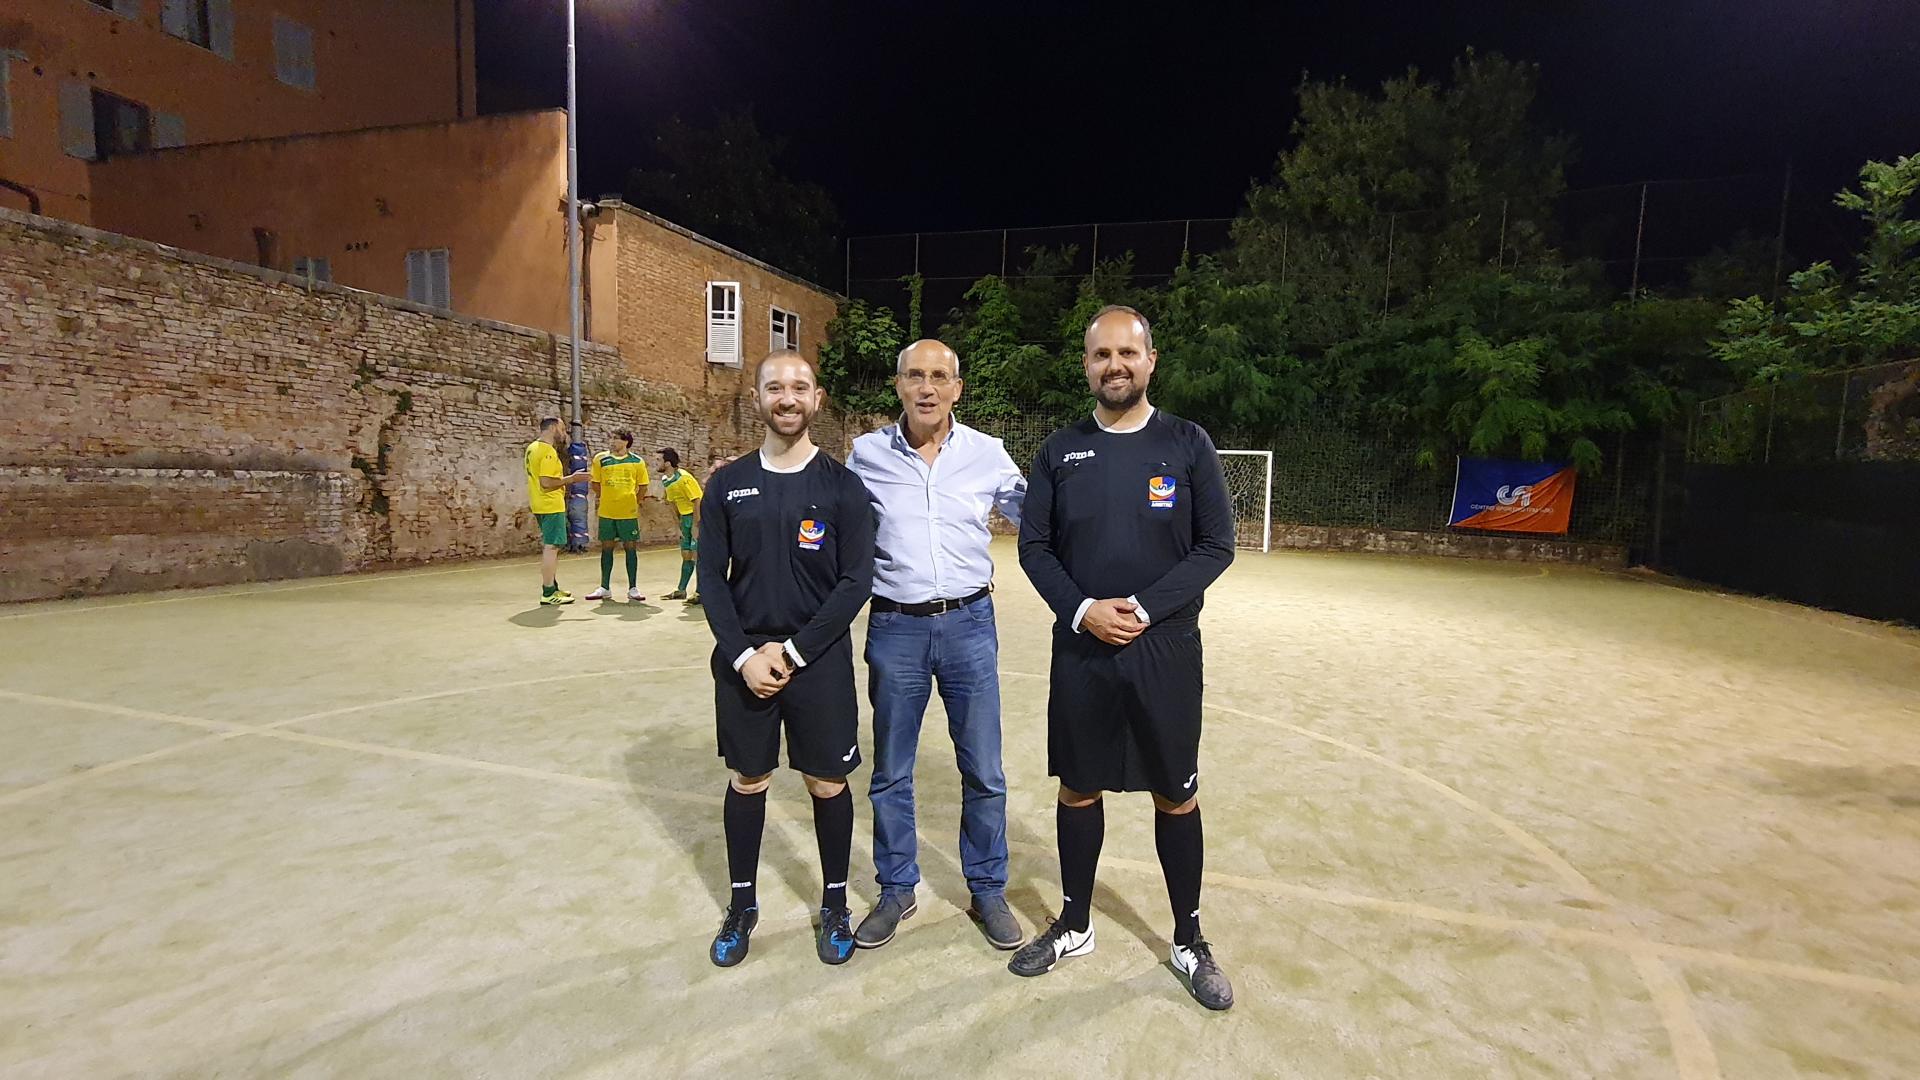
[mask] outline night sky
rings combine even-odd
[[[1268,176],[1292,119],[1293,90],[1302,72],[1372,85],[1413,65],[1438,74],[1467,46],[1541,63],[1545,117],[1579,141],[1572,186],[1756,171],[1777,174],[1791,157],[1800,191],[1830,193],[1866,159],[1920,151],[1920,0],[1516,0],[1219,4],[1188,0],[1143,4],[904,0],[579,0],[583,197],[618,191],[627,168],[643,161],[649,127],[672,113],[700,119],[719,107],[751,105],[762,128],[791,140],[786,171],[827,187],[854,233],[1233,214],[1252,178]],[[483,113],[564,103],[564,6],[560,0],[478,0],[480,106]],[[1134,146],[1085,137],[1100,122],[1121,123],[1139,136]]]

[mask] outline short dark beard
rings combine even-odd
[[[1096,400],[1109,409],[1117,413],[1125,413],[1138,403],[1145,396],[1146,388],[1135,381],[1130,381],[1128,390],[1118,397],[1110,396],[1103,383],[1100,389],[1095,391]]]

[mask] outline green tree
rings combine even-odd
[[[1691,384],[1714,366],[1704,344],[1718,306],[1697,300],[1602,300],[1591,281],[1572,268],[1539,266],[1506,271],[1482,270],[1437,282],[1432,296],[1329,350],[1330,402],[1348,421],[1417,446],[1420,462],[1435,467],[1455,454],[1569,459],[1589,473],[1604,468],[1603,439],[1670,420],[1694,393]]]
[[[1289,306],[1277,285],[1264,281],[1239,281],[1228,277],[1212,259],[1184,263],[1156,304],[1155,345],[1166,362],[1156,373],[1153,386],[1156,401],[1178,414],[1199,418],[1216,427],[1216,439],[1227,435],[1258,440],[1306,413],[1318,389],[1308,367],[1289,349]]]
[[[1706,254],[1692,261],[1687,268],[1687,293],[1696,297],[1724,301],[1770,293],[1773,289],[1776,262],[1785,262],[1785,257],[1777,258],[1777,240],[1741,230],[1726,245],[1717,245]]]
[[[852,300],[828,324],[826,340],[820,351],[821,379],[833,399],[846,408],[859,412],[889,412],[898,405],[890,386],[899,352],[908,342],[892,311],[883,306],[872,306],[861,300]]]
[[[1867,231],[1851,277],[1823,260],[1793,274],[1778,305],[1753,295],[1733,303],[1721,324],[1712,351],[1744,380],[1755,383],[1781,382],[1821,370],[1860,366],[1920,356],[1920,221],[1913,217],[1913,202],[1920,189],[1920,156],[1904,156],[1891,163],[1867,162],[1860,171],[1860,188],[1840,191],[1835,204],[1860,216]]]
[[[1254,185],[1234,226],[1230,268],[1249,278],[1277,283],[1294,294],[1293,335],[1306,348],[1329,346],[1360,334],[1398,304],[1418,297],[1449,277],[1491,265],[1513,265],[1550,258],[1551,214],[1571,152],[1570,141],[1547,132],[1533,116],[1538,71],[1534,66],[1470,52],[1454,63],[1447,83],[1426,80],[1416,69],[1386,83],[1374,95],[1340,82],[1301,82],[1295,145],[1280,154],[1271,182]]]
[[[748,110],[721,113],[711,126],[698,126],[673,117],[651,142],[659,164],[630,171],[624,196],[634,204],[796,274],[818,280],[835,264],[840,217],[828,193],[818,185],[790,179],[777,163],[788,142],[762,133]]]

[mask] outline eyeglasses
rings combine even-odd
[[[950,373],[943,371],[937,371],[930,374],[922,372],[914,371],[897,376],[901,381],[910,386],[930,385],[937,389],[943,389],[951,385],[956,380]]]

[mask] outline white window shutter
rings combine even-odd
[[[186,146],[186,131],[184,118],[176,114],[162,113],[154,113],[153,120],[152,145],[157,149]]]
[[[61,139],[64,151],[71,156],[93,161],[97,156],[95,141],[91,86],[82,80],[67,80],[60,84],[59,94]]]
[[[231,0],[206,0],[209,46],[212,51],[230,61],[234,58],[234,18]]]
[[[161,14],[162,28],[167,34],[184,39],[190,39],[191,35],[192,8],[190,0],[161,0]]]
[[[427,252],[422,250],[409,251],[406,257],[407,299],[419,303],[431,303],[427,275]]]
[[[116,14],[129,19],[138,19],[141,14],[141,5],[140,0],[113,0],[112,7]]]
[[[710,363],[736,365],[741,362],[740,352],[741,348],[738,283],[709,282],[706,292],[707,316],[707,358]]]
[[[446,249],[434,249],[429,254],[430,278],[433,298],[430,302],[435,306],[444,309],[451,309],[450,262],[450,252]]]

